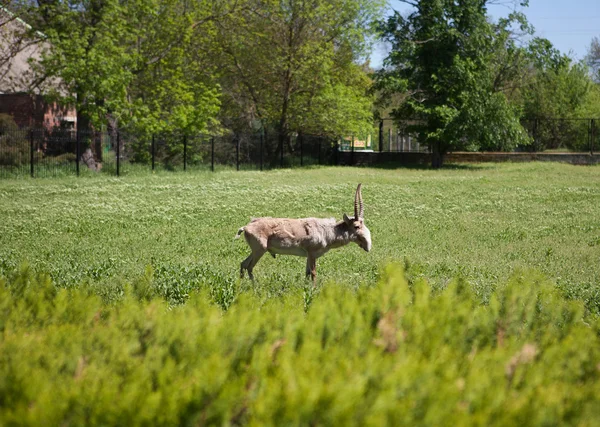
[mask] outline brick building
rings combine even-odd
[[[47,101],[43,95],[50,90],[60,90],[60,81],[55,79],[41,79],[37,72],[30,64],[30,59],[35,60],[41,58],[42,52],[50,47],[45,41],[31,40],[37,36],[30,33],[31,28],[23,21],[4,8],[0,7],[0,114],[7,114],[12,116],[18,126],[50,129],[57,128],[76,129],[76,112],[74,108]]]
[[[25,93],[2,93],[0,96],[0,114],[7,114],[13,117],[15,122],[19,128],[45,128],[49,130],[57,128],[66,129],[76,129],[76,111],[72,108],[66,107],[62,107],[55,103],[47,102],[42,95],[33,95]]]

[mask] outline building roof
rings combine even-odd
[[[32,33],[32,27],[5,8],[0,7],[0,93],[10,93],[31,92],[40,94],[51,89],[59,89],[60,81],[56,79],[49,81],[44,80],[42,74],[31,65],[42,58],[43,53],[49,49],[51,45],[45,41],[45,35],[38,31]]]

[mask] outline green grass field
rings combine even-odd
[[[533,163],[459,166],[439,171],[416,169],[319,168],[306,170],[279,170],[262,173],[254,172],[184,173],[129,176],[121,179],[102,177],[0,181],[0,274],[9,273],[25,260],[37,271],[49,272],[56,283],[66,287],[85,285],[94,287],[107,298],[118,298],[124,284],[142,276],[151,265],[158,291],[178,303],[194,288],[214,285],[236,287],[239,264],[249,252],[243,239],[233,241],[236,230],[255,216],[309,217],[341,217],[343,212],[352,213],[354,188],[362,181],[367,223],[372,232],[373,250],[368,254],[353,245],[327,253],[318,263],[319,284],[334,281],[356,288],[374,283],[382,267],[391,261],[404,262],[409,280],[424,276],[438,289],[458,274],[466,278],[484,302],[496,284],[505,280],[515,271],[535,269],[550,277],[568,296],[584,300],[590,310],[600,312],[600,168],[555,164]],[[258,293],[265,298],[304,290],[304,259],[293,257],[263,257],[255,270],[258,283],[242,282],[238,290]]]
[[[600,168],[533,163],[450,167],[443,170],[335,168],[246,172],[133,174],[123,178],[91,177],[0,181],[0,425],[571,425],[594,426],[600,417]],[[239,264],[249,252],[243,240],[232,240],[237,230],[253,216],[336,216],[352,211],[354,189],[362,181],[366,221],[372,232],[373,250],[367,254],[355,245],[329,252],[318,263],[319,283],[315,289],[304,278],[304,258],[264,256],[255,270],[256,282],[238,279]]]

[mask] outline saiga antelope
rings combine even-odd
[[[244,270],[247,270],[249,277],[253,280],[253,269],[263,255],[268,251],[274,258],[276,254],[301,256],[307,258],[306,269],[306,276],[310,275],[314,286],[316,282],[316,260],[331,249],[344,246],[351,242],[355,242],[368,253],[371,249],[371,233],[364,223],[364,211],[361,190],[361,183],[356,190],[354,204],[354,217],[350,218],[344,213],[342,221],[337,222],[334,218],[327,219],[313,218],[296,219],[264,217],[252,219],[250,223],[237,231],[236,240],[243,233],[246,240],[252,252],[241,264],[239,277],[244,278]]]

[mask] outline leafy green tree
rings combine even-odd
[[[592,84],[589,91],[584,99],[577,107],[576,116],[582,118],[600,119],[600,84]],[[600,122],[596,125],[599,126]]]
[[[586,59],[587,64],[593,72],[594,79],[598,83],[600,83],[600,37],[594,37],[591,42]]]
[[[526,144],[529,139],[518,121],[520,111],[509,102],[503,91],[503,82],[509,81],[514,72],[509,69],[504,71],[499,66],[499,52],[514,56],[515,51],[514,44],[510,44],[508,35],[513,24],[528,27],[522,14],[514,14],[495,25],[487,19],[488,0],[424,0],[416,1],[402,0],[415,9],[404,17],[397,12],[381,25],[384,40],[391,44],[392,50],[385,62],[385,67],[376,75],[377,87],[385,97],[404,92],[403,102],[392,111],[392,116],[397,119],[416,119],[410,130],[417,132],[422,143],[427,144],[432,152],[432,167],[437,168],[442,166],[445,153],[458,149],[509,149],[519,144]]]
[[[365,69],[356,64],[364,57],[372,34],[372,21],[381,15],[384,2],[379,0],[309,0],[246,0],[239,9],[239,13],[229,15],[218,22],[218,47],[221,52],[221,79],[223,90],[223,116],[240,118],[233,126],[245,130],[253,123],[259,122],[275,131],[281,136],[279,144],[293,132],[303,132],[337,134],[364,130],[372,126],[371,97],[368,93],[370,82]]]
[[[139,58],[135,77],[130,88],[133,115],[137,127],[151,131],[181,131],[187,133],[205,132],[217,126],[217,116],[220,109],[221,88],[218,81],[218,67],[213,57],[207,55],[216,35],[214,24],[215,20],[235,12],[237,1],[232,0],[189,2],[185,0],[178,1],[152,0],[149,11],[141,8],[138,21],[136,48]]]
[[[563,148],[580,149],[587,149],[587,122],[577,120],[594,117],[590,109],[594,84],[590,77],[587,66],[583,62],[575,63],[566,55],[560,53],[548,40],[536,38],[529,44],[529,52],[531,60],[532,72],[526,84],[521,88],[521,98],[523,117],[531,127],[534,120],[536,141],[535,146],[536,150]]]
[[[346,83],[340,82],[336,84],[326,85],[309,99],[305,99],[294,112],[293,121],[295,127],[309,133],[333,135],[364,134],[371,132],[373,119],[372,105],[373,101],[372,97],[367,94],[372,82],[363,71],[357,70],[354,80]]]
[[[524,117],[529,118],[537,117],[562,118],[571,118],[576,116],[576,112],[590,90],[592,83],[589,77],[588,70],[584,63],[574,63],[572,59],[563,54],[551,44],[548,40],[535,38],[530,44],[529,49],[534,69],[533,76],[523,90],[524,106]]]
[[[192,47],[210,35],[210,24],[224,3],[153,0],[83,0],[66,2],[50,0],[14,2],[13,6],[33,27],[46,35],[48,47],[38,65],[47,79],[57,79],[61,84],[54,96],[77,107],[79,128],[128,126],[150,132],[176,128],[185,131],[205,130],[215,118],[219,108],[219,88],[210,71],[212,67],[200,62]]]

